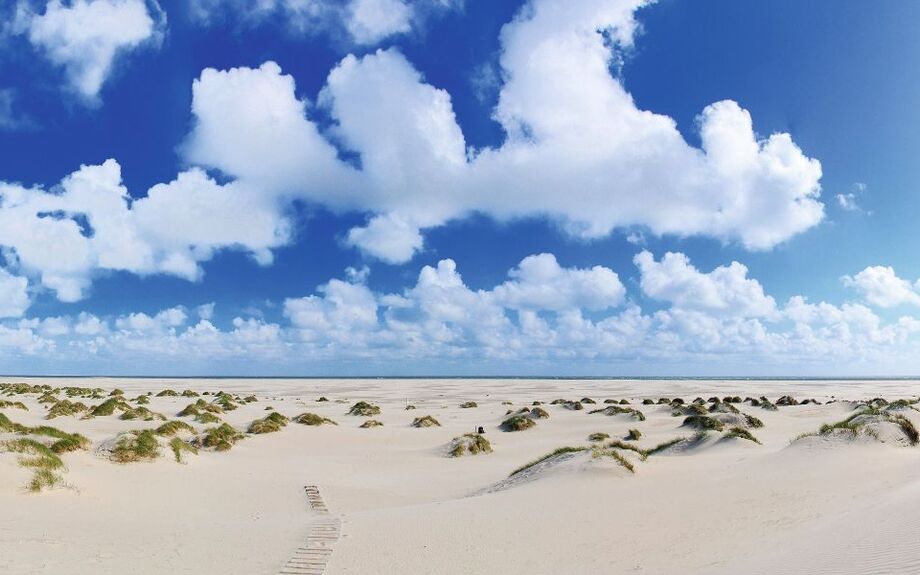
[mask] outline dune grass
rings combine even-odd
[[[203,412],[194,417],[194,421],[198,423],[205,424],[214,424],[221,423],[222,420],[214,414],[209,412]]]
[[[688,439],[684,437],[678,437],[673,439],[660,443],[652,448],[647,450],[646,449],[646,454],[650,456],[664,451]]]
[[[87,411],[88,407],[81,402],[72,402],[66,399],[62,399],[51,406],[45,418],[49,420],[59,417],[66,416],[74,416]]]
[[[49,447],[51,451],[57,454],[61,454],[81,450],[87,450],[91,445],[90,440],[84,436],[78,433],[69,433],[50,426],[37,426],[39,427],[25,428],[20,433],[49,437],[54,440]]]
[[[692,415],[685,418],[682,425],[702,430],[722,431],[724,428],[724,424],[719,420],[709,416],[703,415]]]
[[[39,492],[44,489],[53,487],[61,483],[64,478],[57,472],[64,469],[64,464],[60,457],[47,446],[39,441],[28,438],[17,438],[0,443],[0,450],[16,453],[22,455],[18,461],[19,465],[33,470],[33,475],[28,485],[29,490],[33,492]]]
[[[247,432],[251,434],[264,434],[277,432],[287,425],[289,419],[285,416],[277,412],[272,412],[263,418],[253,421],[249,426]]]
[[[120,420],[129,421],[133,420],[152,421],[157,420],[162,421],[166,421],[166,417],[160,413],[154,412],[143,406],[138,406],[140,407],[126,409],[119,417]]]
[[[584,451],[589,448],[583,447],[575,447],[567,446],[565,447],[561,447],[512,471],[509,477],[512,477],[545,461],[551,458],[570,453],[576,453]]]
[[[141,461],[152,461],[160,456],[160,446],[156,435],[153,430],[142,430],[136,431],[125,432],[118,437],[114,446],[111,452],[111,459],[119,463],[129,463]]]
[[[19,401],[0,400],[0,409],[18,409],[28,411],[28,407],[23,403]]]
[[[631,441],[635,441],[641,439],[642,435],[641,431],[637,429],[629,429],[627,435],[625,439]]]
[[[534,407],[529,410],[529,417],[536,419],[545,419],[550,417],[550,415],[547,411],[540,407]]]
[[[380,427],[384,425],[383,423],[377,420],[373,419],[368,419],[359,426],[360,428],[365,429],[371,428]]]
[[[201,396],[200,395],[200,394],[192,390],[189,389],[185,390],[181,393],[182,398],[183,397],[192,398]]]
[[[599,442],[604,440],[609,439],[610,435],[606,433],[602,432],[598,432],[588,435],[588,441],[593,442]]]
[[[647,458],[648,454],[646,451],[638,447],[633,444],[628,444],[623,442],[619,440],[614,440],[607,443],[605,447],[609,449],[615,449],[626,450],[631,451],[639,455],[643,461]]]
[[[133,408],[120,396],[115,396],[104,401],[90,410],[89,415],[93,417],[100,416],[112,416],[116,410],[121,411],[126,411]]]
[[[622,407],[618,405],[608,405],[607,407],[599,409],[591,410],[588,414],[593,414],[600,413],[609,416],[613,416],[623,414],[628,415],[639,421],[645,421],[646,419],[644,413],[636,409],[628,407]]]
[[[412,427],[420,428],[435,427],[439,427],[442,425],[434,417],[429,415],[426,415],[421,417],[415,418],[411,424]]]
[[[634,465],[615,449],[595,447],[591,451],[591,456],[595,459],[605,457],[610,457],[621,466],[628,470],[631,473],[635,473]]]
[[[164,389],[156,394],[156,397],[178,397],[179,395],[175,390],[169,389]]]
[[[190,433],[195,433],[195,429],[190,425],[184,421],[172,420],[161,425],[154,431],[158,436],[171,437],[183,432]]]
[[[459,457],[465,454],[476,455],[482,453],[492,453],[491,442],[481,434],[470,433],[453,439],[449,453],[450,457]]]
[[[293,418],[293,421],[299,424],[311,426],[317,426],[326,424],[337,425],[335,421],[310,412],[305,412]]]
[[[730,438],[735,438],[747,440],[758,444],[762,443],[749,431],[740,427],[731,427],[728,431],[723,437]]]
[[[244,438],[246,436],[228,424],[224,423],[219,426],[208,428],[203,433],[195,442],[202,447],[219,451],[226,451],[231,449],[235,443]]]
[[[174,456],[175,461],[178,463],[184,463],[182,457],[183,453],[190,453],[196,455],[198,454],[198,449],[192,444],[177,437],[173,437],[169,442],[169,446]]]
[[[531,418],[520,414],[516,414],[504,420],[500,426],[503,431],[510,432],[526,430],[536,426],[536,422]]]
[[[467,409],[472,408],[476,408],[478,407],[478,403],[474,401],[466,401],[468,402],[461,403],[459,407],[462,408]]]
[[[367,417],[379,415],[381,411],[379,406],[363,401],[359,401],[351,407],[347,413],[349,415]]]

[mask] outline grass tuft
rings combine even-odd
[[[413,427],[419,428],[436,427],[441,427],[440,423],[434,417],[429,415],[425,415],[414,419],[411,425]]]
[[[450,447],[449,454],[452,457],[459,457],[465,454],[476,455],[482,453],[492,453],[492,448],[489,440],[480,434],[474,434],[470,433],[453,439]]]
[[[379,406],[363,401],[359,401],[352,406],[347,413],[350,415],[368,417],[380,414],[381,411]]]
[[[551,458],[570,453],[576,453],[584,451],[588,448],[584,447],[573,447],[567,446],[565,447],[561,447],[545,455],[522,466],[512,472],[508,477],[512,477],[545,461]]]
[[[306,412],[297,416],[292,420],[295,422],[304,425],[313,426],[317,426],[325,424],[338,425],[335,421],[310,412]]]

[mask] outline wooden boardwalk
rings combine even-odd
[[[339,517],[330,515],[329,511],[321,496],[317,486],[305,486],[306,495],[312,510],[321,516],[311,523],[309,532],[304,545],[296,549],[293,555],[279,573],[285,575],[322,575],[333,550],[335,544],[341,536],[341,521]]]

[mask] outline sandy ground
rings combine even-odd
[[[587,435],[603,431],[616,440],[635,427],[644,435],[636,444],[646,449],[670,439],[693,435],[667,405],[641,405],[642,398],[753,396],[862,400],[880,396],[892,399],[917,397],[917,381],[786,381],[406,380],[287,380],[13,379],[1,381],[123,389],[127,398],[168,388],[256,395],[258,400],[221,416],[242,431],[270,407],[289,417],[308,411],[336,420],[337,426],[310,427],[292,423],[276,434],[250,435],[227,452],[203,452],[178,465],[167,451],[156,462],[115,464],[93,450],[65,454],[65,486],[32,495],[24,487],[30,476],[13,453],[0,454],[0,573],[280,573],[317,518],[304,496],[304,485],[318,485],[332,514],[341,519],[341,536],[324,571],[329,574],[628,573],[920,573],[920,449],[887,441],[789,440],[852,414],[853,403],[787,406],[771,412],[745,403],[733,405],[765,423],[752,431],[763,445],[714,433],[699,447],[649,456],[644,462],[629,454],[635,474],[613,462],[579,454],[506,480],[513,470],[561,446],[588,446]],[[13,421],[29,426],[46,424],[87,436],[96,447],[122,431],[159,425],[110,417],[44,419],[48,408],[36,402],[37,395],[1,397],[24,401],[30,410],[0,409]],[[508,409],[530,406],[537,399],[551,415],[526,431],[503,432],[498,428]],[[453,458],[446,456],[451,439],[483,426],[494,451],[490,454]],[[641,423],[625,415],[588,414],[607,398],[627,399],[647,417]],[[382,428],[358,428],[368,418],[345,415],[358,399],[380,405]],[[194,398],[152,397],[148,408],[172,418]],[[579,412],[548,403],[556,398],[597,400]],[[413,417],[433,415],[442,427],[412,428]],[[920,411],[908,409],[899,412],[920,426]],[[477,401],[478,408],[460,409],[464,401]]]

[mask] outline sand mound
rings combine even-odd
[[[912,421],[902,414],[877,409],[870,406],[865,406],[842,421],[822,425],[817,433],[803,434],[792,441],[792,445],[821,446],[830,446],[857,443],[876,442],[895,446],[908,447],[917,445],[920,440],[920,435]]]
[[[597,447],[562,447],[516,470],[506,479],[491,486],[479,493],[491,493],[502,491],[533,482],[566,475],[602,474],[606,477],[631,477],[634,473],[633,469],[641,459],[639,454],[626,450],[612,449]]]

